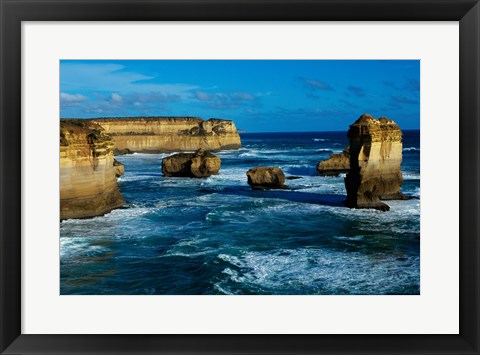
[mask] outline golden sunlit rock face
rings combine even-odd
[[[113,137],[115,154],[121,154],[137,152],[156,153],[180,151],[194,151],[198,149],[215,150],[236,149],[241,147],[240,137],[233,121],[216,119],[203,120],[195,117],[149,117],[147,118],[114,118],[96,119],[92,121],[101,125]]]
[[[350,156],[349,147],[346,147],[342,153],[333,154],[327,159],[318,163],[316,167],[317,172],[322,176],[337,176],[342,173],[348,173],[350,169]]]
[[[79,218],[87,218],[105,214],[125,204],[124,200],[117,186],[116,175],[119,169],[114,166],[113,143],[112,138],[106,133],[102,127],[90,121],[80,120],[61,120],[60,127],[60,219]]]
[[[162,172],[164,176],[175,177],[188,177],[203,178],[218,174],[221,167],[221,159],[209,152],[199,148],[195,153],[180,153],[167,157],[162,160]]]
[[[248,170],[246,174],[247,176],[247,181],[253,190],[283,189],[289,188],[284,184],[286,179],[284,174],[282,170],[278,167],[256,167]]]
[[[350,171],[347,175],[345,181],[347,192],[346,206],[356,208],[372,208],[382,210],[389,210],[389,206],[380,200],[393,200],[407,198],[399,191],[403,181],[401,170],[402,154],[402,132],[396,122],[384,117],[377,119],[365,113],[355,123],[351,125],[348,134],[350,145]]]

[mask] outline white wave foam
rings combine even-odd
[[[238,156],[241,157],[259,157],[259,154],[251,152],[245,152],[247,153],[242,153]]]
[[[230,255],[224,254],[219,254],[217,257],[220,259],[238,267],[242,267],[242,263],[238,257]]]
[[[296,163],[301,163],[299,164],[291,164],[285,165],[284,169],[295,168],[310,168],[314,170],[316,166],[306,161],[296,161]]]
[[[177,251],[169,251],[162,255],[158,257],[160,258],[174,257],[193,258],[197,258],[197,257],[206,255],[211,254],[215,252],[215,250],[211,248],[206,248],[206,249],[198,251],[189,251],[185,252]]]
[[[103,225],[100,223],[105,223],[107,227],[112,227],[111,221],[116,224],[119,220],[135,220],[137,217],[151,213],[155,211],[155,208],[151,207],[143,207],[134,206],[127,208],[114,210],[102,216],[99,216],[87,219],[71,219],[63,220],[60,224],[61,227],[65,225],[72,225],[85,226],[96,225],[97,227]]]
[[[223,270],[226,278],[219,286],[228,293],[229,282],[250,284],[265,289],[273,289],[281,293],[296,292],[307,289],[312,293],[329,293],[376,294],[401,292],[397,287],[401,285],[411,285],[419,287],[419,257],[417,256],[375,254],[369,255],[358,252],[346,252],[324,249],[281,249],[272,253],[256,252],[247,252],[238,257],[222,254],[217,257],[231,265]]]
[[[360,241],[364,239],[365,237],[360,235],[358,236],[349,237],[345,236],[339,236],[333,237],[338,240],[351,241]]]
[[[420,180],[420,174],[410,173],[403,173],[402,171],[402,176],[404,180]]]
[[[319,138],[313,138],[313,141],[318,142],[322,142],[329,141],[329,139]]]
[[[69,258],[77,258],[79,257],[84,258],[84,261],[88,261],[88,258],[100,257],[111,250],[107,245],[108,243],[108,238],[104,238],[106,245],[94,244],[99,242],[99,239],[96,237],[92,244],[92,238],[84,237],[70,237],[66,238],[60,238],[60,256],[63,261]]]
[[[116,180],[119,182],[124,182],[141,181],[145,180],[154,179],[158,178],[160,176],[148,175],[125,175],[120,177]]]
[[[420,198],[420,187],[417,187],[414,189],[415,190],[410,192],[407,194],[415,197]]]
[[[412,147],[406,147],[408,148],[403,148],[403,151],[420,151],[420,148]]]
[[[230,295],[234,295],[235,293],[225,289],[219,284],[221,283],[215,283],[214,285],[214,289],[215,289],[221,293],[221,294]]]

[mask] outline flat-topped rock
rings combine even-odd
[[[167,157],[162,160],[162,172],[165,176],[172,177],[182,177],[201,178],[208,177],[212,175],[218,174],[221,166],[221,160],[210,152],[200,149],[193,153],[180,153]]]
[[[346,206],[354,208],[372,208],[385,211],[389,210],[389,206],[380,200],[408,199],[399,191],[403,181],[401,170],[402,154],[402,132],[399,127],[393,120],[383,117],[378,120],[367,114],[363,114],[355,123],[351,125],[348,134],[350,145],[350,171],[347,175],[345,181],[347,192]]]
[[[254,190],[277,189],[284,189],[288,188],[285,184],[285,176],[282,170],[278,167],[257,167],[248,170],[247,173],[248,183]]]
[[[200,148],[211,150],[236,149],[241,147],[240,137],[233,120],[212,119],[204,120],[197,117],[126,117],[124,118],[104,118],[92,119],[92,121],[100,125],[113,137],[115,154],[125,154],[137,152],[150,153],[156,153],[182,151],[193,151]]]

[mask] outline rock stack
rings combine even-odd
[[[323,161],[318,163],[316,167],[317,172],[322,176],[337,176],[342,173],[348,173],[350,169],[350,156],[349,147],[346,147],[342,153],[337,154],[333,154],[327,159]]]
[[[195,153],[180,153],[167,157],[162,160],[162,171],[164,176],[173,177],[182,177],[201,178],[208,177],[215,174],[218,174],[221,166],[221,160],[210,152],[199,148]]]
[[[347,193],[346,206],[354,208],[372,208],[384,211],[389,210],[389,206],[380,201],[385,200],[407,199],[400,191],[403,180],[401,171],[402,151],[402,132],[396,122],[384,117],[377,119],[365,113],[355,123],[351,125],[348,134],[350,145],[350,171],[347,175],[345,181]]]
[[[276,167],[258,167],[247,170],[247,174],[248,179],[248,183],[254,190],[277,189],[285,189],[288,187],[284,185],[285,181],[285,176],[283,172],[280,168]]]

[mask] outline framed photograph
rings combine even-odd
[[[478,208],[479,112],[479,47],[480,7],[477,1],[265,1],[95,1],[29,2],[0,0],[2,12],[1,47],[1,270],[0,350],[2,354],[69,353],[129,353],[133,354],[200,353],[420,353],[479,354],[478,300],[479,288]]]

